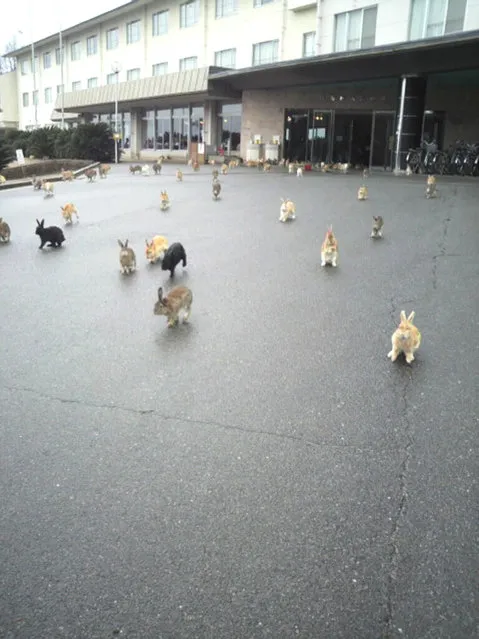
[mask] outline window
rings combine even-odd
[[[172,149],[177,150],[183,150],[188,148],[188,134],[189,112],[189,108],[175,108],[173,111],[172,124],[173,122],[173,144]]]
[[[32,102],[34,105],[38,105],[38,90],[34,90],[32,94]]]
[[[117,48],[119,44],[119,30],[118,28],[114,28],[109,30],[106,32],[106,46],[107,50],[109,50]]]
[[[193,107],[191,110],[191,142],[204,143],[204,107]]]
[[[215,66],[235,69],[236,65],[236,49],[226,49],[228,50],[223,50],[215,53]]]
[[[81,89],[81,81],[74,81],[76,82],[72,82],[72,91],[77,91]]]
[[[270,41],[254,44],[253,47],[253,66],[272,63],[277,62],[278,58],[279,40]]]
[[[152,65],[152,75],[154,76],[158,76],[163,75],[168,73],[168,63],[166,62],[162,62],[164,63],[159,63]]]
[[[171,113],[169,109],[165,110],[156,110],[156,149],[164,150],[170,148],[171,117]]]
[[[412,40],[441,36],[463,30],[467,0],[412,0],[411,12],[409,30],[409,38]]]
[[[238,0],[216,0],[216,19],[221,18],[229,16],[237,13],[238,9]]]
[[[375,47],[376,22],[377,16],[377,6],[367,8],[338,14],[335,17],[335,34],[334,51],[346,51]]]
[[[108,85],[115,84],[118,82],[118,78],[119,74],[115,73],[110,73],[108,74],[107,75],[107,83]]]
[[[71,43],[71,59],[72,61],[76,61],[80,59],[80,53],[81,51],[80,46],[81,46],[79,41],[78,41]]]
[[[192,0],[180,5],[180,28],[184,28],[192,26],[199,22],[199,0]]]
[[[274,0],[254,0],[254,7],[259,7],[263,6],[272,2],[274,2]]]
[[[140,39],[140,20],[138,20],[127,23],[127,28],[126,32],[127,40],[127,44],[137,43]]]
[[[22,60],[20,64],[21,74],[24,75],[28,74],[29,70],[29,61],[27,60]]]
[[[239,150],[241,139],[242,104],[227,104],[229,105],[223,105],[221,112],[217,115],[220,119],[221,141],[221,148],[223,148],[227,154]]]
[[[142,117],[142,123],[143,143],[142,148],[147,149],[155,149],[155,110],[147,110],[144,117]]]
[[[98,78],[96,77],[92,77],[87,80],[87,87],[90,88],[96,88],[98,85]]]
[[[50,104],[53,100],[52,92],[52,88],[45,88],[44,91],[44,98],[45,104]]]
[[[50,68],[52,65],[52,60],[51,53],[49,52],[45,52],[43,55],[43,68],[46,69]]]
[[[63,91],[63,86],[61,83],[59,86],[58,84],[56,88],[57,94],[58,95],[60,95]]]
[[[168,31],[168,10],[164,10],[166,11],[162,11],[152,14],[152,36],[165,35]]]
[[[189,57],[181,59],[180,58],[179,67],[180,72],[189,70],[196,69],[198,65],[198,59],[195,55],[194,57]]]
[[[308,57],[316,55],[316,45],[315,40],[316,36],[316,32],[308,32],[303,34],[303,38],[302,57]]]
[[[60,48],[56,48],[55,51],[55,61],[56,65],[61,65],[62,61],[62,52]],[[63,55],[64,53],[64,47],[62,47],[63,51]]]
[[[136,69],[131,69],[127,71],[127,80],[130,81],[136,80],[140,79],[140,68],[134,68]]]
[[[29,93],[26,92],[22,94],[22,97],[23,107],[28,107],[29,105]]]
[[[97,54],[98,50],[98,38],[97,34],[92,36],[88,37],[86,41],[87,49],[87,56],[91,56]]]

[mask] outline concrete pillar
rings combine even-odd
[[[401,79],[397,121],[396,131],[395,166],[395,171],[406,170],[406,157],[409,149],[419,147],[421,140],[422,126],[425,102],[427,81],[426,77],[414,76],[403,76]]]
[[[218,145],[218,131],[217,114],[218,110],[216,101],[205,101],[204,108],[204,127],[203,131],[206,151],[211,153],[213,147],[215,150]]]
[[[137,161],[140,157],[140,153],[142,146],[142,109],[138,108],[131,108],[131,138],[130,142],[131,156],[132,160],[136,159]]]

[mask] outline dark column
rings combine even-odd
[[[397,118],[395,160],[395,170],[406,170],[406,157],[409,149],[418,147],[420,145],[425,101],[427,80],[425,77],[413,76],[403,76],[400,83],[399,100]]]

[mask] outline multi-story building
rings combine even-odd
[[[250,143],[257,135],[267,144],[277,140],[281,156],[310,161],[332,160],[383,166],[403,164],[405,149],[425,133],[445,144],[459,137],[475,141],[479,137],[477,112],[479,79],[479,0],[188,0],[133,0],[125,5],[16,51],[19,124],[22,129],[61,121],[107,121],[120,132],[125,155],[138,159],[163,154],[184,156],[192,152],[210,150],[221,145],[245,158],[259,150]]]

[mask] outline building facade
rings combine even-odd
[[[457,136],[472,140],[477,131],[478,55],[455,66],[439,64],[440,55],[431,63],[425,52],[430,43],[449,43],[479,29],[479,0],[270,0],[134,0],[129,3],[15,52],[17,59],[18,120],[20,128],[83,121],[105,121],[118,130],[126,157],[137,159],[163,154],[185,157],[193,152],[214,152],[220,147],[246,158],[253,136],[260,136],[265,144],[279,140],[279,154],[290,159],[349,161],[354,163],[390,166],[397,143],[401,90],[417,93],[422,133],[425,126],[446,143]],[[418,73],[428,80],[402,82],[402,76]],[[357,78],[358,64],[365,71]]]

